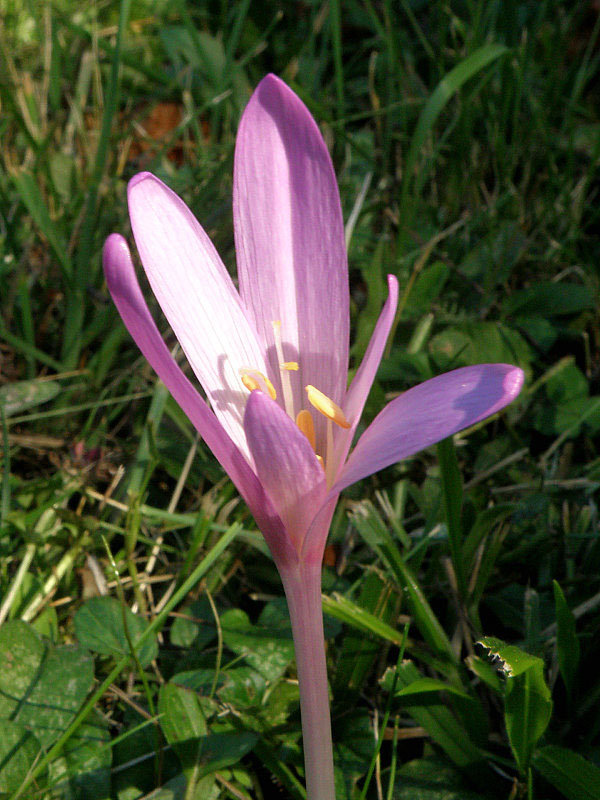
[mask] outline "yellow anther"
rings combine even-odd
[[[280,368],[289,371],[297,371],[299,370],[299,366],[298,362],[292,361],[287,361],[289,362],[284,362],[280,364]]]
[[[298,414],[296,418],[296,423],[301,432],[306,436],[313,450],[315,450],[316,442],[313,418],[310,412],[306,409],[302,409]]]
[[[276,392],[272,383],[264,374],[259,371],[254,369],[242,368],[240,371],[241,380],[244,386],[251,392],[255,390],[259,390],[268,394],[274,401],[276,398]]]
[[[342,410],[333,400],[310,384],[305,387],[309,402],[321,413],[326,417],[334,422],[339,426],[346,429],[350,428],[350,424],[347,420]]]
[[[325,466],[323,458],[319,455],[317,453],[316,457],[323,470],[325,470]]]
[[[241,379],[244,386],[251,392],[255,390],[260,390],[260,386],[258,382],[248,374],[242,374]]]

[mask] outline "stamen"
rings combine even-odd
[[[286,362],[284,356],[281,335],[281,322],[277,320],[272,322],[276,352],[278,361],[280,365],[280,372],[284,404],[285,409],[289,416],[294,420],[294,413],[293,394],[289,372],[289,370],[295,368],[287,366],[296,362]]]
[[[255,390],[260,390],[260,386],[258,382],[247,374],[242,374],[241,379],[244,386],[251,392]]]
[[[325,472],[325,466],[324,462],[323,457],[317,454],[316,457],[319,463]]]
[[[283,369],[289,371],[297,371],[299,370],[299,366],[298,362],[292,361],[288,361],[290,362],[284,362],[280,364],[280,369]]]
[[[267,394],[274,400],[276,399],[276,392],[272,383],[264,374],[257,370],[249,368],[242,368],[239,370],[242,383],[249,391],[260,390]]]
[[[316,446],[316,441],[313,418],[310,412],[306,409],[302,409],[298,414],[296,418],[296,423],[301,432],[305,435],[311,445],[312,449],[315,450]]]
[[[327,484],[330,488],[333,482],[332,468],[333,454],[333,427],[332,420],[328,418],[326,425],[326,466],[325,468],[327,480]]]
[[[341,427],[347,429],[351,427],[342,410],[333,400],[310,384],[305,387],[309,401],[318,411]]]

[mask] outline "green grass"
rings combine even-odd
[[[269,70],[279,74],[308,104],[332,149],[346,220],[354,220],[349,248],[353,330],[352,365],[359,364],[384,297],[386,272],[399,276],[402,297],[393,336],[366,409],[367,422],[387,398],[436,373],[480,361],[508,361],[522,366],[528,378],[520,399],[500,416],[345,491],[335,515],[323,579],[339,798],[599,798],[600,790],[599,698],[600,546],[597,499],[600,482],[599,117],[600,18],[596,5],[555,0],[433,2],[222,3],[22,3],[0,0],[0,236],[2,465],[0,563],[0,797],[97,799],[174,798],[236,798],[303,797],[298,697],[282,588],[261,536],[218,464],[135,349],[110,300],[99,268],[103,241],[113,230],[128,234],[125,182],[140,169],[152,169],[188,201],[233,273],[235,267],[231,207],[233,145],[239,118],[252,89]]]

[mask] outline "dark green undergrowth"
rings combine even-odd
[[[600,322],[599,309],[600,17],[597,3],[533,0],[262,2],[22,2],[0,0],[0,392],[2,459],[0,511],[0,797],[86,800],[303,798],[302,757],[292,642],[281,584],[261,536],[225,475],[133,345],[110,300],[101,273],[101,247],[109,232],[127,232],[126,181],[141,169],[151,169],[186,199],[234,273],[231,205],[233,144],[239,118],[252,89],[269,70],[285,79],[313,111],[332,150],[348,229],[352,308],[352,366],[359,364],[385,296],[385,274],[396,273],[401,285],[400,313],[364,417],[368,424],[386,399],[442,371],[482,361],[514,362],[526,371],[521,397],[502,414],[344,492],[336,513],[324,565],[323,590],[339,800],[600,799],[600,536],[598,512],[600,477]],[[175,343],[155,303],[153,309],[170,346]]]

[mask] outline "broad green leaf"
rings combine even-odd
[[[216,630],[214,616],[209,602],[206,597],[202,597],[185,608],[175,619],[171,628],[170,635],[172,644],[186,649],[192,647],[197,650],[201,650],[216,637]]]
[[[550,745],[537,750],[533,757],[533,765],[543,776],[550,783],[564,795],[569,800],[600,800],[600,769],[572,750],[554,745]]]
[[[110,797],[111,787],[111,776],[112,750],[110,746],[110,736],[106,721],[98,714],[94,714],[87,722],[83,723],[77,732],[66,743],[64,751],[72,800],[105,800]]]
[[[431,339],[428,348],[431,355],[440,369],[449,369],[481,362],[495,362],[516,363],[526,367],[532,360],[533,350],[518,332],[499,322],[475,321],[466,320],[459,326],[446,328]]]
[[[75,614],[74,621],[77,638],[82,645],[99,654],[112,656],[118,658],[131,652],[128,636],[134,645],[146,629],[148,624],[144,619],[132,613],[130,609],[112,597],[95,597],[88,600]],[[142,666],[147,666],[156,657],[158,650],[156,636],[151,636],[140,648],[137,655]]]
[[[161,687],[159,699],[159,711],[161,715],[161,727],[166,739],[174,748],[180,760],[184,773],[189,780],[196,780],[222,768],[235,764],[253,747],[258,737],[250,732],[228,732],[209,735],[206,719],[206,702],[194,691],[169,683]]]
[[[159,712],[161,716],[161,726],[166,739],[172,745],[205,735],[207,731],[207,726],[204,712],[202,708],[198,694],[192,690],[171,683],[161,686],[159,698]]]
[[[241,656],[269,682],[275,681],[281,677],[294,658],[294,648],[290,633],[285,639],[280,631],[258,625],[253,625],[246,614],[241,609],[230,609],[222,615],[221,622],[224,643],[233,652]]]
[[[575,684],[575,679],[579,662],[580,652],[579,640],[576,634],[575,619],[566,601],[563,591],[557,581],[553,581],[556,620],[557,624],[557,647],[559,668],[569,695],[572,695]]]
[[[157,790],[146,796],[147,800],[217,800],[221,794],[220,785],[212,775],[206,777],[201,779],[195,784],[193,794],[189,793],[188,781],[184,774],[180,773],[166,782]]]
[[[564,360],[552,373],[543,386],[547,399],[537,409],[534,419],[534,427],[543,433],[550,435],[559,434],[569,431],[571,436],[577,436],[583,425],[595,431],[600,425],[600,399],[596,396],[590,397],[588,382],[581,370],[571,361]]]
[[[444,759],[434,756],[426,757],[408,762],[399,769],[391,800],[485,800],[485,796],[476,792],[466,784],[461,774]]]
[[[198,776],[198,772],[202,759],[202,751],[199,739],[207,734],[207,726],[204,711],[201,704],[199,695],[193,691],[170,683],[162,686],[160,691],[158,708],[161,716],[160,722],[163,733],[168,743],[172,745],[179,758],[184,773],[188,781],[194,781]]]
[[[203,777],[212,773],[238,764],[244,756],[250,752],[258,740],[258,734],[248,731],[209,734],[199,739],[199,761],[201,765],[198,771],[199,776]]]
[[[494,665],[503,673],[508,677],[512,677],[517,676],[531,668],[543,669],[543,660],[528,653],[513,645],[509,645],[498,639],[491,637],[484,637],[478,643],[482,645],[488,652]]]
[[[54,647],[40,638],[30,626],[21,621],[15,620],[4,624],[0,630],[0,720],[11,719],[32,731],[43,746],[47,749],[70,724],[93,685],[93,660],[90,654],[79,647],[69,645]]]
[[[6,719],[0,719],[0,795],[9,794],[18,790],[40,752],[40,745],[36,738],[25,725]]]
[[[533,749],[547,728],[552,712],[552,703],[550,691],[544,679],[542,665],[534,665],[514,677],[507,678],[505,701],[505,721],[508,737],[518,766],[523,774],[528,770]]]
[[[586,285],[564,282],[539,283],[517,291],[508,296],[504,303],[503,310],[505,314],[512,316],[528,316],[532,315],[545,317],[549,316],[573,314],[595,306],[595,300],[593,292]]]
[[[4,385],[0,387],[0,403],[3,407],[5,415],[9,416],[20,413],[38,405],[48,402],[56,397],[61,391],[60,383],[53,381],[27,380]]]

